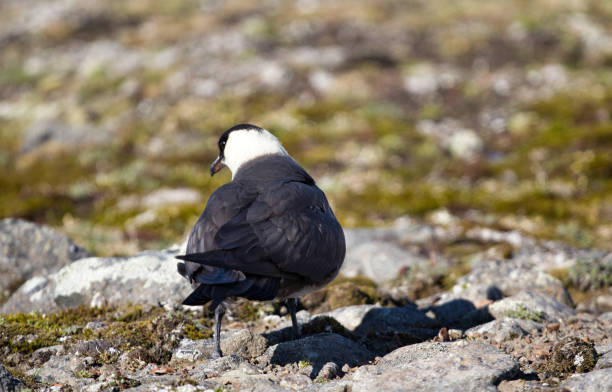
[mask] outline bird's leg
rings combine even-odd
[[[292,339],[298,339],[300,336],[296,314],[298,299],[296,298],[289,298],[286,300],[286,304],[291,317],[292,325]]]
[[[222,357],[222,354],[220,346],[220,336],[222,320],[226,310],[224,303],[222,301],[215,309],[215,320],[214,343],[214,347],[213,351],[211,355],[212,358],[217,358]]]

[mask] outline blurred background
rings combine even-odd
[[[271,130],[325,191],[345,227],[389,225],[402,215],[439,224],[485,225],[504,230],[513,228],[537,237],[559,239],[580,246],[612,249],[612,2],[597,0],[465,0],[287,1],[141,0],[41,1],[3,0],[0,4],[0,217],[19,217],[57,227],[98,255],[123,255],[183,241],[212,191],[231,178],[228,170],[211,179],[208,168],[217,153],[216,141],[222,131],[240,122],[250,122]]]

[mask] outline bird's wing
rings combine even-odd
[[[314,185],[297,181],[279,182],[260,193],[247,209],[243,210],[218,229],[214,241],[218,248],[225,251],[232,260],[232,268],[247,272],[259,263],[265,262],[275,266],[281,274],[294,275],[310,279],[315,282],[322,281],[338,271],[344,257],[345,248],[344,237],[341,227],[334,216],[322,191]]]
[[[188,238],[186,253],[190,254],[206,252],[216,249],[215,236],[219,229],[255,200],[256,194],[247,192],[239,183],[231,182],[220,187],[211,195],[203,212],[192,229]],[[242,272],[225,268],[219,268],[188,261],[183,266],[180,262],[178,266],[179,273],[193,281],[209,284],[218,284],[234,282],[244,280],[245,276]]]

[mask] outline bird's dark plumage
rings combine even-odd
[[[220,155],[214,164],[216,173],[220,162],[224,161],[224,149],[231,132],[249,127],[249,132],[264,132],[277,143],[282,153],[261,155],[240,165],[232,181],[218,188],[210,197],[205,209],[192,229],[188,239],[186,255],[177,257],[186,262],[177,264],[179,273],[191,281],[195,290],[182,302],[187,305],[203,305],[211,301],[210,308],[215,310],[219,324],[225,309],[220,305],[225,298],[237,296],[253,300],[270,300],[276,298],[296,298],[306,292],[314,290],[327,284],[337,275],[345,255],[345,243],[343,231],[332,211],[324,194],[316,185],[311,176],[288,155],[277,140],[263,129],[253,126],[242,124],[226,131],[219,140]],[[295,303],[291,301],[292,318],[295,319]]]
[[[192,230],[187,245],[187,255],[179,257],[187,262],[179,268],[179,273],[200,284],[197,290],[200,304],[213,300],[218,301],[230,296],[241,296],[252,299],[272,299],[280,294],[284,297],[290,296],[292,288],[324,285],[336,275],[344,257],[345,250],[343,233],[323,193],[315,184],[312,178],[290,157],[279,155],[268,155],[249,162],[240,170],[232,182],[224,185],[212,194],[205,209]],[[201,285],[213,285],[205,290]],[[192,294],[188,299],[193,304],[194,299]],[[259,283],[251,285],[251,281]]]

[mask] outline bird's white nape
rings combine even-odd
[[[265,155],[276,154],[289,155],[283,147],[279,140],[273,135],[265,129],[241,129],[232,131],[229,135],[224,150],[224,163],[231,171],[233,177],[243,164],[251,160]]]

